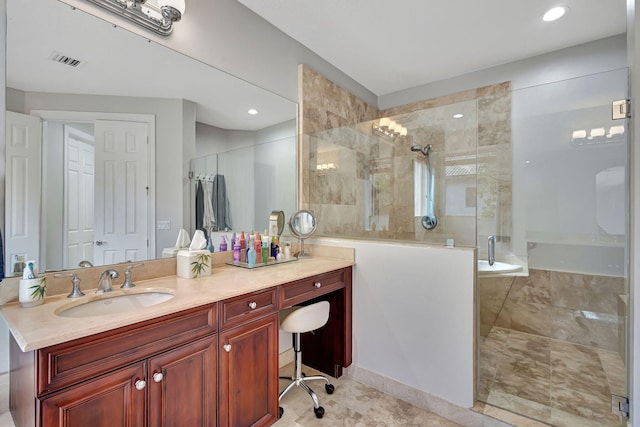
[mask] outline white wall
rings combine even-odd
[[[378,107],[383,109],[444,95],[508,81],[512,81],[512,89],[517,90],[523,88],[615,69],[626,67],[626,40],[624,34],[585,44],[490,68],[413,88],[385,95],[378,97]]]
[[[336,246],[355,247],[356,262],[353,284],[353,363],[357,366],[439,397],[463,407],[473,407],[474,377],[475,255],[473,249],[465,249],[423,246],[416,244],[394,244],[379,242],[341,240],[317,238],[308,242]]]

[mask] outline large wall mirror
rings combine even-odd
[[[265,229],[271,210],[293,210],[296,205],[296,104],[228,74],[55,0],[7,0],[7,121],[4,228],[4,259],[7,276],[18,271],[22,261],[35,260],[41,271],[77,268],[82,259],[97,265],[160,258],[163,249],[174,246],[180,228],[194,232],[196,174],[226,175],[225,195],[231,206],[232,229]],[[217,169],[191,170],[214,156]],[[247,114],[250,107],[258,111],[257,115]]]

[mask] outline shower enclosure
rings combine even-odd
[[[627,98],[627,69],[614,71],[512,91],[512,234],[502,235],[500,218],[478,219],[479,243],[481,231],[497,236],[496,258],[500,261],[507,254],[524,262],[524,271],[493,276],[479,273],[477,284],[480,306],[480,331],[478,365],[478,400],[552,425],[567,426],[619,426],[625,423],[622,417],[611,413],[612,395],[626,396],[626,321],[628,288],[626,259],[627,241],[627,124],[625,120],[611,120],[611,101]]]
[[[478,308],[476,400],[557,426],[622,426],[623,417],[611,413],[612,395],[626,396],[626,340],[628,280],[627,251],[627,122],[611,120],[611,101],[627,98],[627,69],[622,69],[513,91],[509,82],[378,112],[376,118],[348,126],[339,126],[341,120],[329,115],[327,121],[313,120],[316,131],[309,133],[309,208],[315,212],[319,225],[315,235],[477,247],[479,260],[476,284]],[[423,217],[437,217],[437,227],[429,230],[422,226]],[[488,240],[492,243],[496,264],[489,265]],[[391,122],[396,123],[395,132],[379,132]]]

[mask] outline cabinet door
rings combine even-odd
[[[149,359],[148,365],[149,369],[148,377],[149,391],[149,426],[173,426],[208,427],[216,425],[217,353],[217,336],[211,336],[191,343]]]
[[[41,426],[76,426],[109,427],[117,426],[130,427],[144,427],[146,392],[144,381],[145,375],[145,364],[141,362],[82,383],[47,397],[40,399]]]
[[[221,427],[232,426],[268,426],[278,420],[278,315],[276,313],[220,333],[219,364],[219,418]]]

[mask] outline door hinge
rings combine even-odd
[[[630,118],[631,117],[630,106],[630,99],[625,99],[612,102],[612,119],[615,120]]]
[[[628,397],[612,394],[611,403],[611,409],[613,414],[620,415],[629,418],[630,407],[629,406],[629,401]]]

